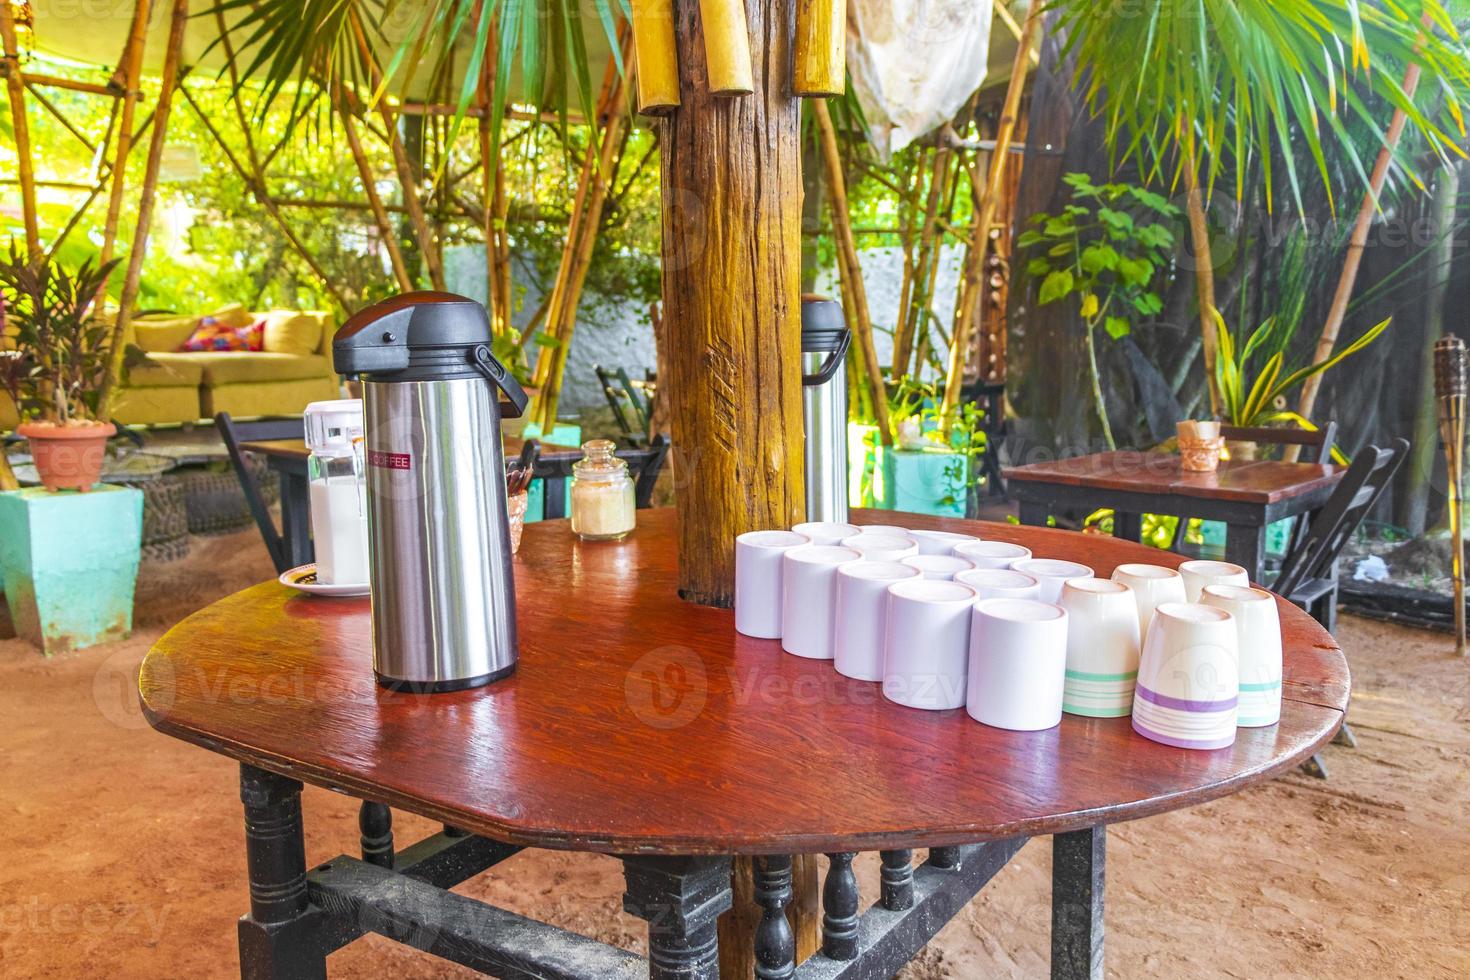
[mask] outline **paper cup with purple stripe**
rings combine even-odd
[[[1217,749],[1231,746],[1235,740],[1239,695],[1239,659],[1237,627],[1233,616],[1225,610],[1205,605],[1169,602],[1156,607],[1142,650],[1133,706],[1132,727],[1140,734],[1162,744],[1189,749]]]

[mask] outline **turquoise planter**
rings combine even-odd
[[[536,439],[556,446],[573,447],[580,447],[582,443],[580,425],[558,422],[549,435],[543,435],[541,427],[538,423],[528,423],[524,426],[521,434],[524,439]]]
[[[86,493],[67,492],[53,493],[35,488],[0,494],[0,563],[15,631],[49,655],[125,638],[131,632],[134,591],[139,564],[142,534],[143,495],[140,490],[103,484]]]
[[[545,519],[545,480],[537,479],[532,481],[527,492],[527,508],[524,520],[527,523],[538,522]],[[571,500],[571,479],[563,482],[565,500],[563,513],[570,516]]]
[[[849,428],[849,504],[854,506],[903,511],[948,517],[963,517],[965,513],[965,455],[940,449],[913,451],[897,449],[885,450],[877,444],[876,430],[871,426],[852,424]]]

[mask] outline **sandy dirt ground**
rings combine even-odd
[[[1446,637],[1345,617],[1339,633],[1355,673],[1352,721],[1360,746],[1327,749],[1328,783],[1297,775],[1187,811],[1115,826],[1108,841],[1107,973],[1122,977],[1445,977],[1470,975],[1470,730],[1470,662],[1454,660]],[[171,623],[213,599],[270,576],[266,553],[252,532],[195,541],[194,553],[182,563],[145,568],[139,585],[137,630],[131,640],[46,660],[21,640],[0,640],[0,822],[6,842],[0,868],[0,977],[209,978],[237,975],[234,920],[248,907],[235,765],[225,759],[150,731],[135,707],[134,677],[145,650]],[[910,978],[1046,976],[1048,957],[1050,848],[1044,838],[1030,843],[901,975]],[[523,853],[460,888],[465,893],[634,950],[642,944],[642,923],[620,912],[621,868],[612,858],[535,851]],[[333,977],[454,977],[468,972],[371,936],[335,954],[329,962]],[[309,787],[304,798],[309,860],[356,850],[356,802]],[[438,828],[400,813],[396,826],[400,846]],[[877,897],[876,855],[865,855],[859,868],[867,901]]]

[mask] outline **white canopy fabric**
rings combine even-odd
[[[885,157],[951,120],[983,80],[976,66],[995,64],[991,59],[992,5],[984,0],[849,0],[847,63],[852,83],[870,128],[870,140]]]

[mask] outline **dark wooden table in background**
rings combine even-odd
[[[640,511],[637,530],[622,543],[580,543],[563,520],[529,525],[515,567],[522,657],[513,677],[483,689],[423,697],[386,691],[373,681],[368,601],[313,599],[269,582],[219,601],[173,627],[148,654],[139,674],[143,711],[156,729],[240,761],[251,883],[251,913],[239,922],[242,970],[246,977],[324,976],[325,955],[370,930],[497,975],[576,978],[623,976],[709,980],[717,975],[717,918],[731,906],[731,856],[755,854],[756,955],[775,976],[870,978],[895,973],[1034,835],[1054,836],[1052,976],[1102,977],[1104,826],[1231,794],[1299,764],[1337,732],[1348,700],[1348,668],[1333,638],[1297,608],[1281,601],[1285,657],[1282,721],[1269,728],[1243,729],[1231,748],[1197,753],[1159,745],[1132,733],[1128,719],[1066,718],[1049,732],[1017,733],[978,725],[961,710],[928,713],[886,702],[876,685],[843,678],[827,663],[789,656],[775,642],[736,635],[732,612],[679,601],[673,511]],[[626,863],[625,909],[650,921],[650,961],[445,890],[525,846],[607,853]],[[854,521],[946,528],[1024,544],[1040,556],[1079,559],[1106,576],[1121,561],[1180,561],[1137,544],[1070,532],[866,511]],[[363,860],[346,855],[309,867],[304,852],[299,795],[302,781],[363,798]],[[789,972],[794,954],[783,908],[791,898],[791,854],[833,855],[824,895],[823,950]],[[446,832],[394,853],[389,806],[445,822]],[[852,853],[883,851],[883,898],[860,917]],[[930,848],[927,861],[913,868],[912,848]]]
[[[1262,582],[1265,529],[1268,524],[1314,510],[1327,501],[1343,472],[1333,465],[1268,461],[1222,461],[1217,472],[1205,473],[1183,471],[1178,456],[1135,451],[1115,451],[1013,467],[1005,472],[1009,492],[1019,500],[1021,524],[1044,527],[1049,517],[1062,512],[1086,514],[1101,508],[1114,509],[1114,535],[1130,541],[1139,541],[1144,513],[1219,521],[1227,525],[1226,559],[1247,569],[1253,582]]]
[[[304,441],[299,439],[246,441],[241,444],[241,450],[261,455],[280,478],[282,538],[288,553],[289,566],[296,567],[314,560],[310,529],[308,471],[309,449]],[[503,442],[506,459],[518,456],[526,441],[520,437],[506,436]],[[578,448],[542,443],[544,453],[581,453]]]

